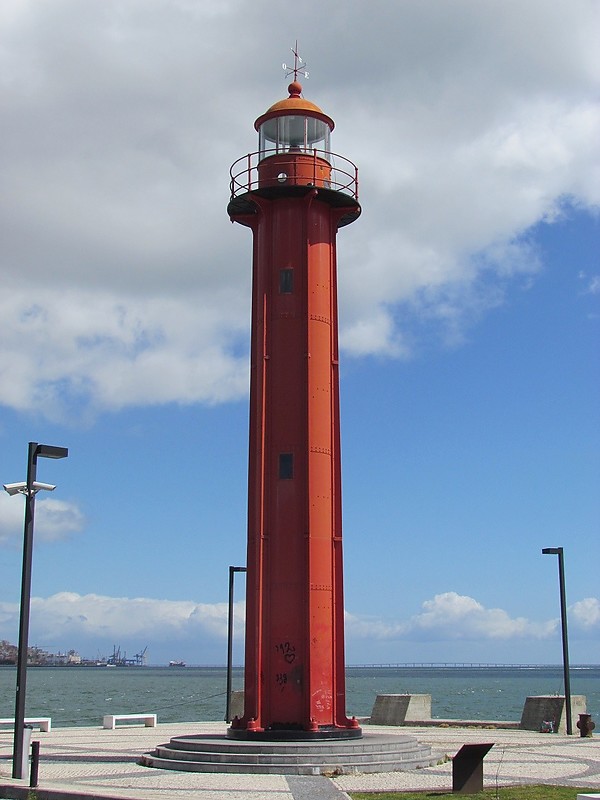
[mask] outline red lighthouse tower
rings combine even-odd
[[[344,627],[342,556],[336,235],[339,228],[358,219],[357,170],[351,162],[329,150],[333,120],[301,95],[302,87],[296,80],[289,85],[289,97],[274,104],[254,123],[259,135],[258,151],[237,161],[231,169],[231,198],[228,209],[231,220],[249,227],[253,233],[253,255],[246,634],[244,717],[234,719],[228,735],[238,738],[324,738],[361,736],[356,719],[347,719],[345,706]]]

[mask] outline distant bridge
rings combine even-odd
[[[523,670],[550,669],[562,669],[562,664],[520,664],[477,662],[398,662],[400,663],[350,664],[345,665],[347,670],[361,669],[408,669],[412,668],[419,669],[484,669],[489,668]],[[581,669],[585,670],[594,669],[599,669],[600,665],[594,664],[575,664],[570,666],[571,670]]]

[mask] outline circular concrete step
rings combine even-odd
[[[177,736],[141,757],[140,764],[150,767],[183,771],[205,772],[260,773],[305,775],[338,774],[404,771],[432,765],[438,761],[429,746],[420,744],[413,736],[366,733],[361,739],[307,742],[264,741],[230,740],[226,736],[196,735]]]

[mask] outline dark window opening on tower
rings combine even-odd
[[[293,453],[281,453],[279,456],[279,479],[293,479]]]
[[[280,294],[293,293],[293,269],[289,268],[284,269],[280,269],[280,273],[279,290]]]

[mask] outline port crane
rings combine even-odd
[[[113,648],[113,655],[107,659],[107,664],[114,666],[144,666],[146,662],[146,654],[148,647],[146,646],[140,653],[136,653],[133,658],[127,658],[126,652],[121,653],[121,648],[114,645]]]

